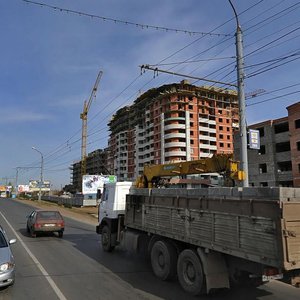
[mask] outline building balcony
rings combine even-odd
[[[183,155],[185,158],[186,154],[186,151],[168,151],[170,152],[165,152],[165,157],[180,156],[182,157]]]
[[[199,126],[199,131],[207,132],[212,133],[216,133],[216,129],[215,128],[211,128],[207,127]]]
[[[207,118],[199,118],[199,123],[205,123],[213,125],[216,125],[216,121],[214,120],[210,120]]]
[[[215,145],[204,144],[200,144],[200,151],[201,153],[201,149],[213,150],[217,150],[217,146]]]
[[[164,119],[165,122],[172,121],[185,121],[185,117],[181,117],[177,116],[179,117],[168,117]]]
[[[216,142],[217,141],[216,137],[213,137],[205,135],[199,135],[199,139],[201,140],[212,141]]]
[[[186,138],[186,134],[184,133],[179,133],[173,132],[175,133],[171,133],[165,134],[164,138],[166,139],[173,138]]]
[[[165,143],[165,148],[178,147],[186,147],[186,143],[184,142],[167,142],[169,143]]]
[[[169,124],[171,125],[166,125],[164,128],[164,130],[181,129],[185,129],[186,127],[186,125],[184,124]]]

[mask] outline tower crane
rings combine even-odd
[[[81,157],[81,176],[85,175],[86,173],[86,154],[87,134],[87,118],[90,107],[94,98],[95,98],[99,83],[103,73],[102,71],[99,71],[97,78],[94,85],[90,96],[88,101],[84,100],[83,112],[79,115],[82,120],[82,136]]]

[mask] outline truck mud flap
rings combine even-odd
[[[201,248],[197,248],[197,252],[201,260],[206,280],[207,294],[210,290],[224,288],[230,288],[229,276],[224,256],[220,253],[214,251],[210,251],[207,253]]]

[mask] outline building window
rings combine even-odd
[[[298,164],[298,173],[300,173],[300,164]]]
[[[291,161],[285,161],[283,162],[278,162],[277,164],[277,168],[278,172],[291,171],[292,169],[292,165]]]
[[[193,136],[194,134],[194,132],[192,131],[190,131],[190,135]]]
[[[259,164],[259,172],[260,174],[265,173],[267,173],[267,167],[266,163],[262,163],[264,164]]]
[[[266,182],[260,182],[260,187],[267,187],[268,185],[268,183]]]
[[[219,126],[219,130],[223,130],[223,126]]]
[[[193,146],[194,143],[194,140],[190,140],[190,142]]]
[[[276,153],[277,153],[283,152],[290,151],[290,142],[284,142],[280,143],[277,143],[275,146]],[[299,147],[300,147],[300,142],[297,143],[297,147],[298,147],[298,143],[299,143]],[[300,148],[298,149],[299,150]]]
[[[219,122],[222,123],[223,121],[223,119],[221,118],[219,118]]]
[[[231,146],[231,144],[228,143],[227,146],[229,149]]]
[[[227,140],[230,140],[230,135],[227,135]]]
[[[279,184],[280,187],[293,187],[293,181],[280,181]]]
[[[220,147],[224,147],[224,143],[220,143]]]
[[[274,125],[274,130],[275,134],[281,133],[283,132],[287,132],[289,131],[289,127],[288,122],[283,123]]]
[[[265,145],[261,145],[260,148],[259,152],[258,153],[258,154],[263,155],[266,153],[266,149]]]
[[[193,109],[193,105],[189,105],[188,107],[191,111]]]
[[[219,137],[221,139],[223,139],[223,134],[220,134]]]
[[[260,137],[263,137],[265,132],[264,133],[264,129],[262,126],[261,128],[257,128],[258,132],[259,130]]]
[[[300,119],[296,119],[298,120],[295,120],[295,129],[296,129],[300,128]]]

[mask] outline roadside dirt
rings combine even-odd
[[[41,202],[30,200],[20,199],[16,198],[18,199],[12,199],[15,201],[26,204],[27,205],[33,206],[37,208],[44,209],[58,210],[63,216],[77,220],[91,225],[95,225],[97,224],[98,216],[98,207],[75,207],[69,208],[62,206],[57,205],[57,204],[45,201],[41,201]]]

